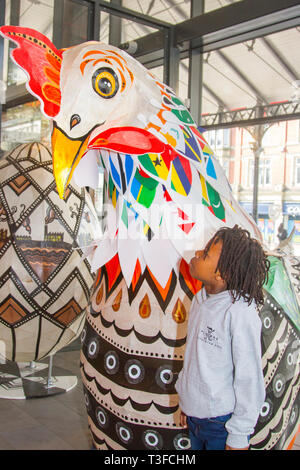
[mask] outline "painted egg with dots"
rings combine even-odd
[[[93,279],[88,261],[83,258],[79,246],[88,245],[94,237],[93,232],[97,226],[97,218],[88,195],[84,189],[71,185],[65,201],[59,198],[53,178],[51,153],[47,146],[37,142],[21,145],[4,155],[0,162],[0,338],[4,358],[13,361],[34,361],[53,354],[70,343],[81,334]]]

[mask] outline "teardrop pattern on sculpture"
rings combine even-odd
[[[98,306],[102,300],[104,291],[104,288],[103,283],[102,283],[97,293],[96,298],[96,302]]]
[[[173,318],[176,323],[183,323],[186,319],[187,313],[186,315],[186,310],[183,304],[180,299],[177,299],[173,310],[172,315]]]
[[[148,295],[146,294],[142,300],[139,306],[139,313],[142,318],[147,318],[150,316],[151,312],[151,307]]]
[[[121,289],[115,298],[114,302],[112,306],[112,308],[115,312],[119,310],[120,308],[122,297],[122,289]]]

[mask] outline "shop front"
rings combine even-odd
[[[295,231],[293,237],[293,243],[299,247],[300,247],[300,203],[294,202],[284,202],[283,205],[283,215],[284,217],[287,221],[287,230],[289,235],[294,228],[295,226]]]
[[[265,243],[269,245],[276,244],[276,235],[274,231],[275,225],[275,218],[270,218],[270,209],[273,203],[269,202],[265,202],[261,203],[258,203],[258,212],[257,210],[258,215],[257,224],[262,234]],[[240,201],[239,203],[243,208],[247,212],[252,216],[253,206],[252,202],[246,201]]]

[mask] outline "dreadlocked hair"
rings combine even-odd
[[[214,236],[209,242],[205,248],[206,253],[212,244],[222,241],[222,248],[216,271],[219,271],[222,278],[227,284],[227,288],[230,292],[234,303],[242,297],[249,305],[255,300],[257,307],[264,305],[263,284],[268,281],[268,272],[270,263],[260,243],[251,237],[249,232],[236,225],[232,228],[227,227],[219,229]]]

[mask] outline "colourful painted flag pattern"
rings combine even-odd
[[[118,189],[124,194],[126,191],[132,175],[134,166],[134,162],[132,157],[128,154],[110,153],[109,159],[110,169],[110,173],[113,180]]]
[[[216,217],[225,222],[225,209],[220,197],[219,193],[205,180],[203,176],[199,173],[202,191],[202,201]]]
[[[219,193],[207,180],[205,175],[217,180],[217,175],[213,159],[213,153],[203,136],[197,128],[189,112],[181,100],[166,89],[163,98],[163,102],[182,124],[176,127],[177,136],[181,132],[183,145],[179,150],[168,143],[162,153],[146,153],[135,157],[129,154],[110,152],[109,157],[109,169],[108,192],[110,198],[115,208],[120,193],[124,195],[128,188],[130,193],[134,200],[146,208],[150,208],[155,198],[158,184],[162,183],[166,202],[172,201],[168,189],[171,189],[186,198],[190,193],[193,181],[192,177],[191,162],[200,163],[197,171],[200,179],[199,192],[199,200],[219,219],[225,222],[225,209]],[[194,222],[188,220],[178,225],[187,235],[194,226]],[[128,229],[128,201],[122,208],[121,220]],[[150,235],[151,230],[145,221],[144,233]],[[140,168],[135,167],[134,158],[140,164]]]
[[[165,181],[167,180],[169,174],[170,166],[170,159],[169,161],[160,154],[155,154],[149,153],[151,154],[145,154],[138,157],[139,162],[142,164],[143,168],[154,176]]]
[[[178,155],[172,162],[171,178],[171,188],[180,194],[186,196],[189,194],[191,188],[192,180],[192,176],[190,164],[188,160],[182,156]]]
[[[150,207],[154,199],[158,182],[152,178],[146,176],[143,176],[139,170],[136,170],[134,177],[131,184],[131,193],[135,200],[147,208]]]
[[[108,196],[110,200],[111,200],[114,207],[116,208],[117,201],[119,196],[119,191],[117,191],[117,190],[110,174],[109,174],[107,190],[108,188]]]
[[[201,150],[198,142],[197,137],[194,133],[192,128],[185,126],[186,127],[181,127],[184,137],[185,146],[185,150],[184,153],[186,157],[197,162],[202,162],[201,154]]]
[[[177,107],[171,108],[171,112],[182,122],[189,125],[195,125],[195,123],[191,115],[185,106],[180,99],[173,95],[172,97],[171,95],[171,99],[172,103]]]

